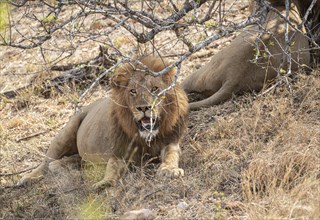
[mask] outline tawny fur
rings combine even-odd
[[[284,20],[274,12],[270,11],[267,16],[265,27],[271,34],[264,34],[260,36],[259,51],[259,59],[255,61],[255,56],[257,52],[256,46],[259,29],[257,25],[250,26],[244,29],[231,43],[231,44],[215,55],[213,57],[210,62],[199,69],[190,75],[183,81],[182,86],[188,95],[197,94],[201,96],[202,100],[190,103],[190,110],[194,110],[218,104],[230,98],[233,94],[245,91],[261,90],[267,81],[274,79],[276,76],[283,58],[283,51],[285,47],[285,29]],[[292,70],[296,71],[300,64],[309,65],[310,63],[309,45],[306,37],[302,33],[298,32],[291,47],[293,61]],[[301,18],[295,6],[292,6],[290,12],[290,21],[297,27],[301,22]],[[277,5],[277,9],[281,11],[285,16],[285,8]],[[289,36],[293,35],[294,29],[289,26]],[[264,47],[267,47],[271,55],[270,57]],[[301,32],[306,32],[303,28]],[[286,66],[281,67],[285,70]]]
[[[107,163],[105,177],[99,182],[94,185],[94,189],[112,185],[119,179],[125,167],[127,162],[135,162],[139,165],[142,159],[155,158],[160,157],[162,162],[158,171],[160,175],[178,176],[183,174],[183,170],[178,167],[180,150],[179,143],[183,133],[185,132],[188,113],[188,101],[186,95],[183,90],[178,84],[155,100],[155,94],[167,88],[172,84],[175,72],[174,70],[159,77],[154,77],[147,73],[146,68],[156,72],[160,71],[167,66],[160,58],[152,57],[147,57],[140,60],[144,65],[133,63],[127,64],[118,69],[111,80],[112,87],[110,96],[97,101],[88,106],[71,118],[67,124],[54,139],[51,144],[41,165],[30,173],[26,175],[20,180],[19,184],[24,184],[29,183],[32,179],[36,179],[45,174],[48,170],[48,164],[53,161],[69,155],[78,154],[86,161],[90,161],[94,163]],[[137,126],[134,120],[139,118],[141,114],[151,114],[151,111],[142,112],[136,109],[152,106],[152,111],[160,122],[159,131],[155,137],[149,142],[140,136]],[[157,91],[151,92],[155,87]]]

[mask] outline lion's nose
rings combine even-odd
[[[151,106],[140,106],[135,108],[138,109],[136,110],[143,112],[145,112],[151,109]]]

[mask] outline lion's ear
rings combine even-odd
[[[116,70],[114,74],[111,78],[110,80],[110,84],[112,88],[123,88],[127,86],[128,85],[132,70],[132,67],[128,64],[124,64]]]
[[[175,73],[176,75],[176,68],[171,69],[169,72],[168,72],[162,75],[162,78],[165,83],[170,84],[174,81]]]
[[[123,88],[127,86],[128,85],[129,77],[128,79],[128,74],[124,73],[117,73],[115,74],[111,77],[110,84],[112,88]]]

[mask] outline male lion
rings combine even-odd
[[[283,51],[286,46],[285,41],[285,22],[277,13],[270,11],[267,16],[264,28],[269,32],[259,35],[259,26],[255,25],[249,26],[232,41],[230,45],[212,57],[210,62],[199,69],[186,78],[181,85],[188,94],[196,93],[201,95],[203,100],[190,103],[190,110],[194,110],[218,104],[230,98],[232,94],[244,91],[261,90],[266,82],[276,77],[281,66],[280,66],[283,59]],[[296,71],[300,64],[309,65],[310,61],[309,46],[307,38],[300,32],[297,33],[290,48],[293,60],[292,65],[292,70]],[[290,22],[297,27],[301,23],[301,19],[296,7],[292,4],[289,17]],[[276,7],[285,17],[285,7],[281,5]],[[292,36],[294,29],[289,25],[289,36]],[[286,70],[286,65],[281,68]],[[306,31],[302,27],[302,32]]]
[[[54,139],[51,144],[41,165],[30,173],[25,175],[18,184],[24,184],[42,176],[48,171],[49,163],[62,157],[77,154],[84,160],[96,163],[107,163],[104,179],[93,185],[96,189],[114,185],[124,170],[126,162],[133,162],[140,163],[142,158],[153,158],[161,155],[161,164],[158,170],[158,174],[172,177],[183,176],[185,171],[178,167],[180,150],[179,142],[185,129],[188,115],[188,100],[182,88],[177,84],[171,89],[167,89],[173,82],[175,71],[173,70],[159,77],[154,77],[148,73],[148,69],[155,72],[161,71],[167,66],[160,58],[152,57],[146,57],[137,62],[126,64],[119,68],[111,79],[111,93],[109,97],[94,102],[72,117],[68,123]]]

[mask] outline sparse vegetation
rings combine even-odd
[[[65,167],[63,173],[50,175],[32,187],[13,189],[1,189],[1,216],[5,218],[28,218],[43,217],[70,218],[91,215],[98,219],[102,216],[115,217],[133,209],[144,208],[155,210],[159,218],[210,218],[223,219],[230,217],[241,219],[277,219],[282,218],[305,219],[317,219],[320,215],[319,202],[320,194],[319,185],[320,99],[320,85],[319,72],[315,71],[310,75],[299,74],[299,80],[293,86],[293,95],[284,87],[280,87],[273,94],[269,93],[255,100],[250,96],[238,97],[221,105],[191,113],[189,130],[183,142],[182,166],[187,174],[184,178],[176,180],[160,180],[155,177],[155,166],[142,167],[128,173],[117,186],[100,193],[93,193],[90,186],[95,180],[94,175],[102,176],[104,171],[96,173],[90,165],[80,169]],[[69,106],[58,107],[59,96],[47,100],[40,98],[31,101],[27,108],[16,110],[16,103],[9,103],[1,111],[1,173],[10,173],[22,170],[38,164],[50,141],[58,129],[30,139],[16,143],[15,139],[19,136],[32,134],[38,131],[47,131],[51,125],[42,122],[50,119],[62,125],[72,113]],[[1,176],[1,187],[15,184],[20,176]],[[181,200],[188,204],[188,208],[184,209],[176,207]],[[93,100],[104,94],[98,91],[90,98]]]
[[[60,74],[48,69],[38,50],[23,50],[3,46],[0,51],[0,92],[24,86],[34,79],[35,74],[40,73],[39,79],[33,81],[33,85],[14,99],[0,98],[0,218],[7,219],[23,218],[28,219],[42,218],[49,219],[94,219],[117,218],[127,211],[135,209],[146,208],[154,211],[159,219],[320,219],[320,69],[315,69],[309,73],[299,72],[290,85],[281,85],[258,97],[251,94],[236,97],[220,105],[197,111],[191,112],[189,127],[182,144],[181,166],[185,171],[185,177],[178,179],[159,179],[154,175],[159,164],[146,164],[130,169],[117,186],[100,192],[92,192],[92,184],[103,175],[103,170],[90,164],[75,166],[64,159],[57,166],[59,172],[50,174],[30,187],[14,188],[20,177],[19,172],[38,165],[43,157],[51,140],[73,113],[74,100],[78,100],[83,91],[79,91],[79,87],[61,87],[59,92],[54,89],[49,98],[43,97],[36,88],[41,87],[42,79],[51,78]],[[229,43],[231,36],[191,56],[182,67],[179,81],[211,58],[207,54],[214,54]],[[170,41],[173,35],[167,32],[157,36],[160,52],[167,55],[180,53],[184,48],[182,44]],[[78,63],[95,56],[98,51],[99,42],[90,41],[83,45],[70,58],[73,62]],[[118,30],[114,39],[124,51],[133,48],[130,34]],[[108,94],[104,85],[100,85],[81,101],[82,106]],[[228,11],[237,20],[248,14],[246,10]],[[100,25],[107,26],[106,21],[96,20],[94,29],[99,30]],[[55,60],[57,54],[53,52],[44,54],[50,60]],[[208,28],[215,26],[216,21],[210,20],[207,24]],[[59,46],[68,48],[68,43],[64,42]],[[151,45],[147,45],[144,49],[150,50]],[[240,8],[241,2],[233,6]]]
[[[10,9],[9,8],[9,4],[8,4],[4,2],[0,2],[0,36],[3,37],[5,36],[2,35],[3,33],[6,29],[8,25],[9,21],[9,13]]]

